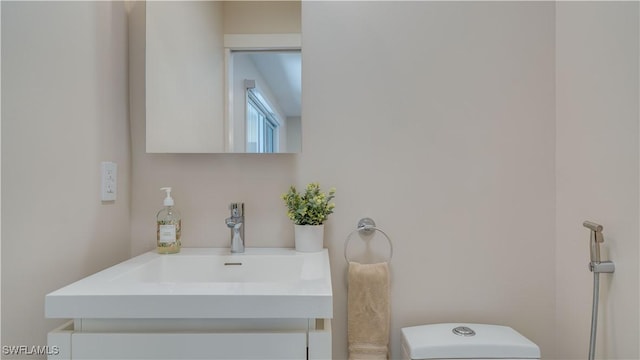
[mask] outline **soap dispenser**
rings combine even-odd
[[[171,195],[172,187],[164,187],[159,190],[166,192],[166,197],[164,200],[164,206],[157,214],[157,251],[161,254],[179,253],[181,244],[181,216],[177,209],[174,208],[174,201]]]

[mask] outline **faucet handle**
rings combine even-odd
[[[244,203],[240,203],[242,202],[238,203],[231,203],[229,206],[232,216],[244,216]]]

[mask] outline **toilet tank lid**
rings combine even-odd
[[[510,327],[496,325],[457,323],[443,323],[402,328],[402,345],[412,359],[462,359],[477,358],[500,359],[540,359],[540,351],[537,345]],[[460,327],[470,328],[476,335],[470,335],[464,328],[462,332],[467,335],[456,335],[453,330]]]

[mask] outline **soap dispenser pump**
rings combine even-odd
[[[157,214],[157,249],[158,253],[163,254],[177,253],[180,251],[181,243],[181,217],[179,211],[174,206],[174,201],[171,195],[172,187],[164,187],[159,190],[166,192],[166,197],[164,200],[164,206]]]

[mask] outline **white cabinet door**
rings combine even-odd
[[[135,71],[143,71],[145,82],[146,152],[151,153],[217,153],[224,152],[224,68],[222,3],[217,1],[147,1],[146,6],[146,42],[143,50],[134,47],[135,55],[140,56],[139,52],[144,51],[145,65],[137,63]],[[140,103],[133,105],[138,108]]]
[[[280,360],[291,359],[306,359],[306,335],[303,331],[299,333],[127,333],[73,333],[72,338],[72,359],[158,359],[181,359],[276,359]]]

